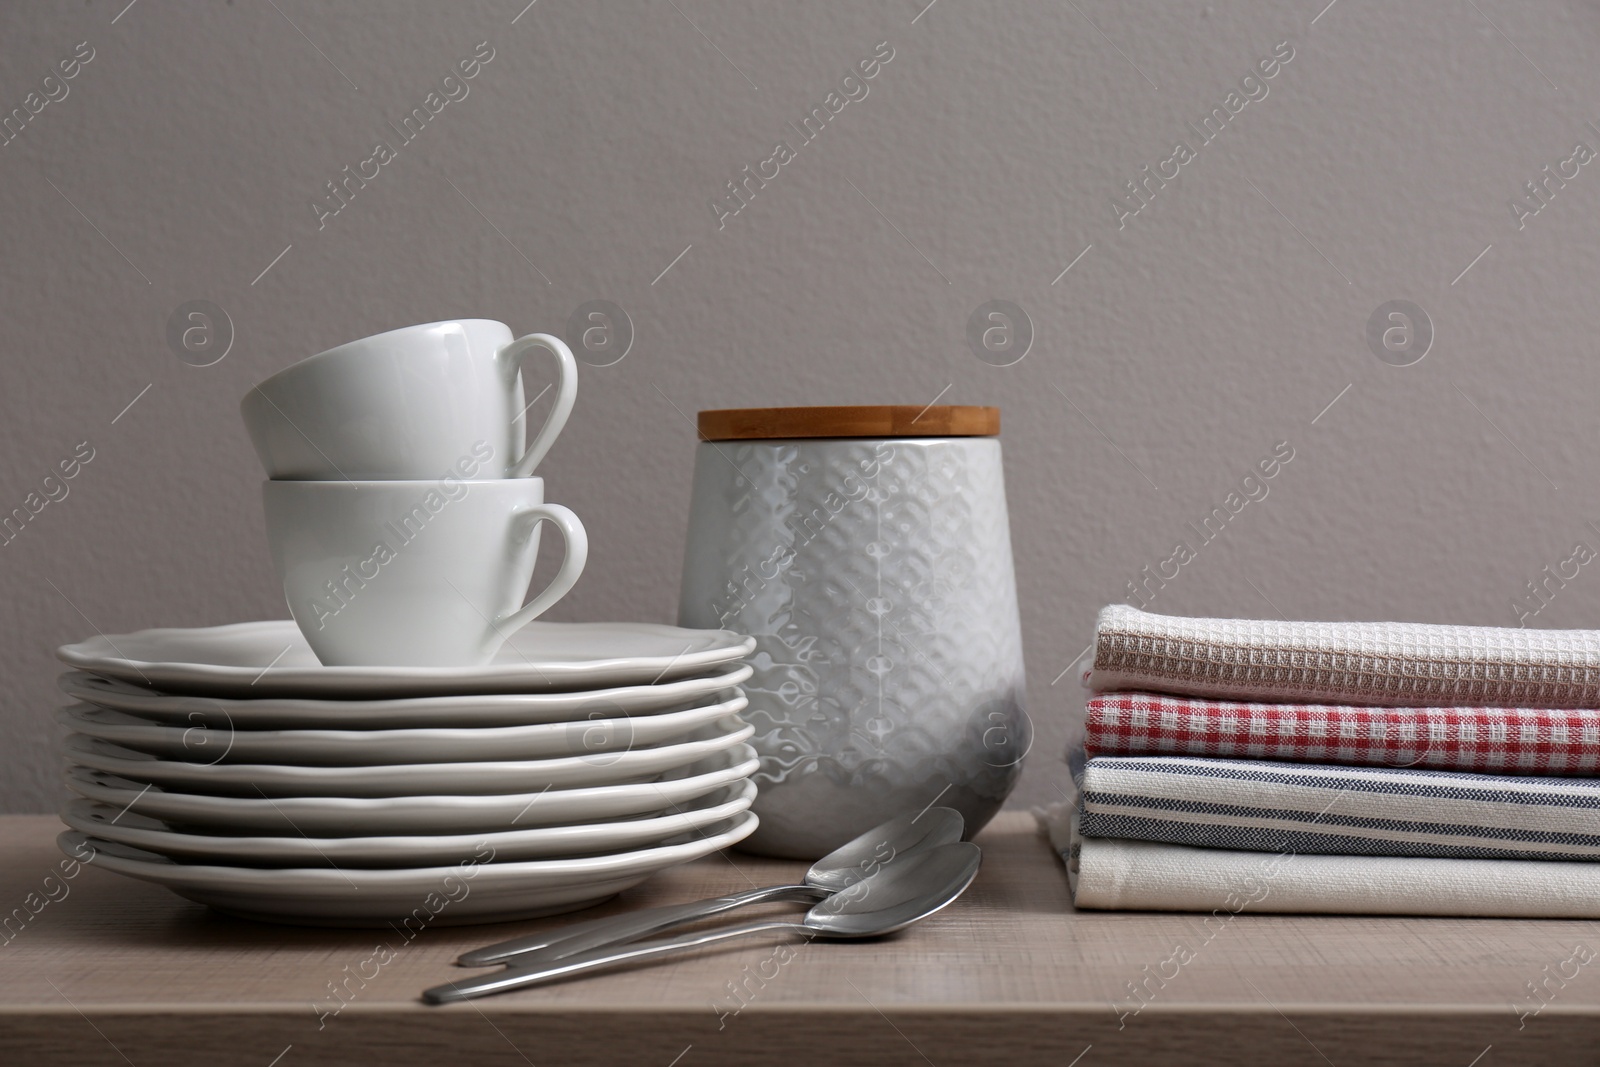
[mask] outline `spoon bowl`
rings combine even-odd
[[[900,856],[959,841],[965,829],[963,816],[951,807],[931,807],[917,814],[906,813],[869,830],[815,862],[808,870],[803,880],[806,884],[834,892],[848,888],[875,872],[878,868]]]
[[[981,849],[970,843],[959,842],[937,846],[904,858],[813,906],[798,925],[830,938],[870,938],[894,933],[943,909],[960,896],[976,877],[981,863]]]
[[[962,814],[948,807],[930,807],[917,814],[905,813],[862,834],[811,865],[801,884],[773,886],[681,905],[671,905],[570,924],[550,931],[497,943],[462,954],[455,963],[461,966],[484,966],[505,962],[529,968],[607,945],[621,944],[688,924],[744,906],[781,901],[814,902],[854,886],[889,865],[937,847],[959,841],[965,828]]]

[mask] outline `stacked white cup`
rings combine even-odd
[[[470,319],[411,326],[351,342],[295,364],[252,388],[241,403],[242,415],[268,476],[263,488],[269,544],[291,613],[317,658],[327,666],[477,666],[490,662],[506,638],[556,603],[575,584],[587,560],[585,527],[569,508],[544,502],[544,481],[532,473],[562,429],[575,401],[577,371],[573,354],[559,338],[543,333],[517,338],[499,321]],[[523,357],[535,351],[552,355],[557,363],[556,395],[548,419],[525,448],[524,381],[536,380]],[[566,543],[564,560],[543,590],[524,605],[544,521],[559,527]]]

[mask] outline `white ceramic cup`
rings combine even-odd
[[[587,537],[582,523],[568,508],[543,502],[543,479],[535,477],[473,482],[453,476],[434,481],[265,481],[263,488],[268,537],[275,566],[296,623],[320,661],[327,666],[476,666],[489,662],[506,638],[556,603],[575,584],[587,560]],[[559,526],[567,545],[564,560],[547,586],[527,604],[522,604],[535,564],[542,522]]]
[[[492,320],[466,319],[411,326],[347,343],[297,363],[251,388],[240,405],[245,424],[269,478],[296,480],[367,480],[439,478],[487,444],[494,458],[476,476],[485,479],[529,476],[564,427],[576,397],[577,371],[572,352],[558,337],[535,333],[514,340],[507,325]],[[524,356],[537,348],[552,355],[557,363],[556,394],[548,420],[524,450],[524,403]]]

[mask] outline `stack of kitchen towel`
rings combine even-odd
[[[1318,623],[1166,617],[1115,604],[1102,610],[1097,625],[1076,802],[1046,816],[1045,823],[1067,864],[1075,902],[1079,908],[1198,911],[1226,915],[1262,912],[1600,918],[1600,709],[1600,631],[1559,631],[1398,623]]]

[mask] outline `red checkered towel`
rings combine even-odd
[[[1600,775],[1600,711],[1473,707],[1405,708],[1222,701],[1139,692],[1096,693],[1087,703],[1085,748],[1089,756],[1172,754],[1389,767],[1412,767],[1533,775]]]

